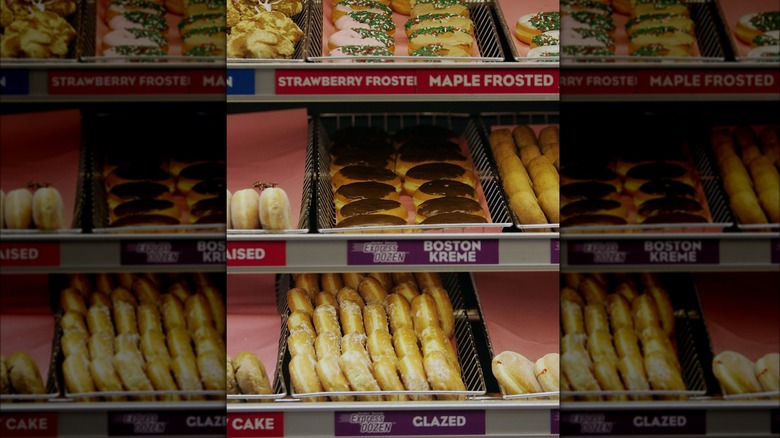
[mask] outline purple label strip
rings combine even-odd
[[[405,240],[393,241],[389,240],[371,241],[352,240],[348,241],[347,258],[348,265],[401,265],[405,264],[426,265],[463,265],[467,264],[484,265],[494,265],[499,263],[498,239],[479,239],[477,240]]]
[[[121,265],[224,265],[226,261],[226,248],[225,241],[217,240],[166,240],[146,241],[129,240],[121,242]]]
[[[477,410],[443,410],[441,411],[391,411],[385,412],[367,411],[335,412],[335,436],[375,436],[380,435],[391,436],[416,436],[425,435],[430,436],[485,435],[485,411]]]
[[[178,436],[213,435],[224,435],[227,427],[225,410],[220,410],[214,411],[203,411],[191,413],[178,411],[141,412],[127,412],[123,413],[113,412],[108,412],[108,436],[132,436],[155,435]]]
[[[715,240],[616,240],[612,241],[571,241],[567,246],[569,265],[643,265],[647,264],[664,265],[674,264],[685,265],[719,264],[720,260],[719,253],[719,242]]]
[[[771,239],[770,244],[770,249],[771,253],[770,256],[770,260],[771,264],[780,264],[780,239]]]
[[[649,410],[642,412],[623,411],[587,412],[561,412],[561,434],[574,436],[597,435],[612,435],[617,436],[640,435],[706,435],[706,411],[699,410],[666,411]]]
[[[550,243],[551,245],[551,264],[560,264],[560,240],[558,239],[551,239]]]

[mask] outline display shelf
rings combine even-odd
[[[426,233],[415,235],[402,234],[346,235],[232,235],[227,238],[227,273],[298,272],[343,272],[352,270],[397,271],[401,268],[405,271],[457,270],[462,271],[557,271],[559,252],[558,233],[475,233],[441,234]]]
[[[140,270],[152,272],[167,272],[173,269],[179,272],[194,272],[203,271],[224,272],[225,252],[224,234],[219,233],[187,234],[76,234],[72,235],[39,233],[27,235],[0,235],[0,273],[59,273],[136,272]]]
[[[696,435],[719,436],[770,436],[780,431],[780,411],[776,401],[751,401],[695,400],[697,401],[609,402],[563,402],[560,414],[561,434],[568,436],[681,436]]]
[[[563,272],[623,272],[646,271],[661,272],[722,271],[755,271],[776,270],[780,262],[780,241],[776,232],[758,232],[753,233],[669,233],[576,235],[564,234],[561,239],[563,248],[561,263]]]
[[[98,402],[86,403],[64,402],[36,403],[17,403],[0,405],[0,435],[10,438],[17,437],[79,437],[132,436],[136,435],[153,436],[225,436],[225,405],[223,401],[193,401],[191,402]]]
[[[608,66],[603,63],[573,65],[564,63],[561,67],[560,76],[562,98],[563,102],[592,101],[623,101],[634,102],[639,100],[688,102],[693,101],[780,101],[780,71],[775,63],[721,63],[669,63],[619,64]]]
[[[297,402],[293,403],[269,403],[227,404],[228,437],[273,436],[299,437],[376,435],[393,436],[456,436],[554,436],[558,434],[558,400],[520,401],[490,400],[477,400],[468,402],[368,402],[350,403],[346,402],[312,403]],[[278,418],[283,418],[283,427],[276,434],[262,435],[247,429],[246,425],[265,418],[276,418],[275,425],[279,424]],[[374,432],[368,431],[374,425]]]

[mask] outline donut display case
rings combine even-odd
[[[495,4],[495,9],[500,25],[509,43],[510,50],[515,61],[524,62],[534,61],[539,62],[558,62],[560,58],[560,20],[555,21],[556,12],[559,14],[559,3],[554,1],[542,2],[519,2],[508,0],[497,0]],[[549,25],[534,32],[539,34],[533,36],[527,33],[523,33],[523,42],[520,38],[520,22],[529,21],[535,17],[543,18],[546,14],[551,18]],[[534,41],[534,36],[540,37]]]
[[[780,57],[778,34],[780,27],[778,16],[778,6],[770,1],[755,1],[747,4],[729,0],[719,0],[718,4],[727,28],[729,39],[735,54],[735,59],[740,62],[758,63],[763,62],[777,63]]]

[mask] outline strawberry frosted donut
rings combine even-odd
[[[346,46],[338,47],[331,51],[329,55],[337,58],[360,57],[360,58],[377,56],[378,57],[389,57],[393,54],[386,48],[377,46],[357,45],[352,45],[350,46]],[[358,59],[354,60],[350,59],[340,59],[333,62],[389,62],[385,59]]]
[[[331,18],[333,23],[334,23],[341,17],[351,12],[364,11],[392,16],[392,10],[387,6],[375,0],[337,0],[334,5]]]
[[[142,29],[129,28],[110,31],[102,38],[102,48],[105,51],[117,46],[134,46],[155,47],[160,49],[167,53],[168,47],[167,38],[157,31]]]
[[[128,11],[115,15],[108,23],[109,27],[113,30],[132,28],[154,30],[163,34],[166,34],[168,30],[168,25],[164,17],[158,14],[141,11]]]
[[[386,48],[392,53],[394,53],[395,45],[394,39],[382,31],[357,28],[355,29],[346,29],[338,31],[332,34],[328,42],[328,46],[330,50],[344,46],[357,46],[361,45],[382,47]]]
[[[347,14],[336,20],[335,24],[336,30],[353,29],[358,28],[374,30],[378,30],[386,33],[391,36],[394,35],[396,28],[395,24],[391,18],[385,15],[366,11],[356,11]]]
[[[747,44],[751,44],[754,38],[766,32],[780,30],[780,11],[765,12],[758,12],[745,15],[740,18],[735,30],[735,34],[739,40]]]
[[[560,30],[560,13],[556,11],[549,11],[524,15],[519,18],[516,24],[515,34],[520,41],[526,44],[530,44],[533,37],[552,30]]]

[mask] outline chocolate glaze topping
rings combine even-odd
[[[130,215],[138,215],[158,210],[162,210],[170,208],[174,206],[173,201],[158,199],[138,199],[136,200],[128,201],[114,208],[114,215],[120,217]]]
[[[639,191],[645,193],[653,195],[671,196],[690,197],[696,197],[696,190],[691,186],[682,182],[666,179],[659,179],[645,183],[640,187]]]
[[[343,217],[350,217],[358,215],[375,214],[379,214],[384,211],[394,209],[401,206],[400,202],[394,200],[380,199],[372,198],[374,199],[364,199],[352,202],[345,205],[340,209],[340,212]]]
[[[428,181],[438,179],[447,179],[456,178],[464,174],[467,171],[459,165],[448,163],[430,163],[428,164],[423,164],[413,167],[406,172],[406,177]]]
[[[703,209],[701,205],[696,201],[688,198],[680,197],[665,197],[663,198],[657,198],[645,201],[638,207],[638,213],[644,216],[648,216],[666,213],[682,213],[701,212]]]
[[[685,213],[675,212],[673,213],[664,213],[648,217],[641,223],[646,224],[661,224],[684,223],[708,223],[707,219],[700,215]]]
[[[338,228],[362,226],[407,225],[407,221],[396,216],[377,214],[369,214],[367,215],[361,215],[349,217],[339,222],[336,226]]]
[[[130,164],[115,168],[111,173],[122,179],[135,180],[161,181],[170,178],[170,174],[167,171],[155,166],[148,165],[148,164],[139,163],[137,164]]]
[[[662,162],[657,162],[655,163],[648,163],[635,166],[628,170],[627,176],[632,178],[643,179],[676,178],[685,175],[687,171],[685,167],[677,164]]]
[[[452,213],[443,213],[426,218],[421,224],[454,224],[477,223],[487,223],[487,219],[482,216],[475,215],[457,212]]]
[[[352,166],[347,166],[339,170],[339,173],[343,175],[344,177],[356,180],[369,181],[390,181],[396,179],[397,175],[392,171],[385,168],[354,165]]]
[[[621,217],[603,214],[586,214],[571,217],[562,221],[560,224],[561,227],[569,227],[589,225],[623,225],[627,224],[627,220]]]
[[[343,185],[338,188],[336,193],[342,195],[348,199],[355,200],[370,198],[383,198],[396,191],[396,188],[391,185],[377,182],[357,182]]]
[[[566,217],[594,213],[602,211],[606,211],[618,208],[622,205],[619,201],[604,199],[585,199],[573,202],[566,205],[561,208],[560,215]]]
[[[456,197],[443,197],[439,198],[430,199],[420,204],[417,209],[417,212],[420,216],[427,217],[438,215],[444,213],[453,213],[457,212],[469,214],[484,214],[481,205],[476,201],[468,198]]]
[[[364,152],[356,151],[343,154],[333,158],[332,164],[340,166],[346,166],[355,165],[379,167],[385,167],[389,161],[380,155]]]
[[[225,218],[226,206],[226,202],[224,197],[216,197],[204,199],[196,203],[191,207],[190,212],[193,216],[201,217],[216,214],[222,214],[223,219]]]
[[[426,182],[419,186],[418,190],[422,193],[444,197],[446,196],[453,197],[460,197],[475,198],[475,189],[468,185],[460,182],[452,180],[441,179]]]
[[[592,181],[587,182],[578,182],[564,185],[560,187],[560,195],[565,197],[577,199],[585,199],[602,198],[618,191],[613,185]]]
[[[126,216],[119,219],[110,224],[111,227],[121,227],[141,225],[176,225],[180,224],[180,220],[169,216],[161,215],[129,215],[131,216]]]
[[[155,198],[169,191],[168,187],[164,185],[146,181],[141,181],[139,182],[132,182],[120,184],[113,187],[110,191],[110,193],[122,199],[149,198]]]

